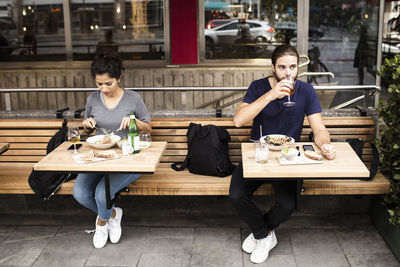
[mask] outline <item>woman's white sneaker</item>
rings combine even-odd
[[[108,225],[109,235],[111,243],[115,243],[114,244],[119,242],[122,233],[121,224],[122,216],[123,212],[121,208],[115,207],[116,216],[115,217],[108,220]]]
[[[244,240],[244,241],[242,245],[242,249],[247,253],[252,253],[256,247],[257,243],[257,241],[254,237],[252,233]]]
[[[275,247],[277,243],[277,240],[274,231],[270,231],[272,233],[265,238],[257,240],[257,244],[256,247],[252,253],[250,257],[250,260],[254,263],[260,263],[265,262],[268,258],[269,253],[271,249]]]
[[[103,226],[101,226],[96,224],[96,229],[95,233],[93,237],[93,244],[95,248],[101,248],[105,246],[107,242],[108,238],[108,223],[107,223]]]

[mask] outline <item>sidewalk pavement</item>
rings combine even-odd
[[[85,229],[94,229],[95,216],[46,215],[41,216],[25,214],[3,215],[0,225],[0,266],[136,266],[140,267],[149,266],[175,267],[180,266],[282,266],[286,267],[295,266],[383,266],[400,266],[395,258],[371,223],[368,215],[294,216],[277,230],[278,245],[271,251],[269,258],[266,263],[255,265],[251,263],[248,255],[241,250],[241,244],[250,232],[236,216],[226,216],[207,218],[200,216],[145,216],[138,217],[125,211],[123,222],[123,236],[118,244],[108,243],[103,249],[94,249],[92,243],[92,234],[85,233]]]

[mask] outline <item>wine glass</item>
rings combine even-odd
[[[288,101],[283,103],[284,106],[289,107],[294,106],[295,104],[295,102],[292,102],[290,99],[290,95],[291,95],[295,92],[294,81],[292,77],[290,76],[288,76],[284,79],[287,80],[289,82],[290,86],[290,91],[288,97]]]
[[[76,148],[76,144],[80,141],[80,134],[79,127],[75,126],[71,127],[68,127],[68,141],[74,145],[74,154],[78,154],[78,152]]]
[[[150,147],[151,143],[151,137],[150,132],[146,131],[141,131],[139,134],[140,145],[140,149],[145,149],[149,147]]]

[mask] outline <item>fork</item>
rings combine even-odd
[[[121,127],[119,128],[118,129],[111,132],[110,131],[110,135],[113,135],[117,132],[123,129]]]
[[[104,134],[104,135],[108,135],[108,131],[104,128],[95,126],[93,127],[97,130],[101,130]]]

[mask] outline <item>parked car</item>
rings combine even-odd
[[[232,21],[233,20],[227,19],[217,19],[213,20],[209,20],[206,26],[206,29],[209,29],[217,27],[223,25]]]
[[[209,29],[205,29],[205,37],[207,45],[219,45],[234,44],[236,39],[240,36],[239,31],[243,26],[247,24],[250,29],[250,40],[254,42],[270,42],[274,41],[275,32],[274,28],[270,26],[268,22],[264,21],[250,20],[246,20],[245,22],[237,20],[232,20],[232,21],[217,27]]]

